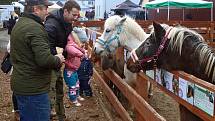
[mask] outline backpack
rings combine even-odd
[[[6,52],[2,62],[1,65],[1,69],[4,73],[8,74],[7,73],[11,70],[12,66],[10,59],[10,54],[7,52]]]

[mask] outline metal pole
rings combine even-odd
[[[183,22],[184,20],[185,11],[183,7],[183,9]]]
[[[213,21],[213,4],[212,2],[211,14],[211,21]]]
[[[105,14],[104,18],[105,18],[107,10],[106,12],[106,0],[105,1],[105,9],[104,14],[105,12],[104,16]],[[107,18],[106,17],[106,19],[107,19]]]
[[[145,7],[145,19],[146,21],[147,10]]]
[[[170,18],[169,13],[170,15],[169,10],[169,6],[170,8],[169,4],[169,0],[168,1],[168,22]]]

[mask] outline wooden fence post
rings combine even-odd
[[[210,32],[211,42],[213,42],[214,36],[214,32],[215,32],[214,28],[214,24],[215,23],[211,22]]]
[[[140,76],[138,75],[140,74],[137,74],[136,85],[136,89],[135,89],[140,96],[143,97],[146,102],[148,102],[148,81],[144,80],[142,80]],[[143,117],[136,111],[135,110],[136,116],[136,121],[145,121]]]

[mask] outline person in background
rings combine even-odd
[[[9,20],[8,29],[8,34],[10,35],[13,28],[15,24],[18,19],[18,15],[14,12],[12,12],[11,17]],[[15,115],[14,116],[15,120],[19,120],[19,112],[16,98],[13,92],[12,96],[12,100],[13,106],[14,107],[12,111],[12,113],[13,111]],[[7,45],[7,52],[10,53],[10,39]],[[13,67],[12,67],[9,73],[10,76],[12,73]]]
[[[63,55],[59,54],[55,56],[51,54],[48,39],[48,35],[44,27],[43,22],[48,13],[47,10],[48,6],[53,4],[45,0],[26,0],[25,7],[23,15],[15,25],[12,31],[10,40],[11,44],[10,53],[11,61],[13,66],[13,70],[11,78],[11,88],[15,95],[17,100],[18,106],[20,113],[20,121],[50,121],[50,104],[49,99],[48,92],[50,88],[51,74],[52,69],[59,69],[65,60]]]
[[[64,49],[67,43],[67,38],[71,32],[72,30],[72,22],[77,21],[79,17],[80,7],[78,3],[74,0],[68,0],[64,5],[62,9],[60,9],[50,12],[48,16],[46,18],[45,25],[45,29],[48,33],[51,52],[54,55],[58,54],[57,53],[56,47],[59,47]],[[64,121],[66,118],[63,100],[64,93],[63,88],[63,83],[62,70],[54,70],[53,73],[54,73],[51,84],[52,85],[50,89],[51,107],[54,115],[56,110],[56,112],[59,121]],[[66,53],[64,52],[65,57],[66,57]],[[55,110],[53,108],[55,105]]]
[[[65,62],[65,67],[63,75],[64,75],[64,79],[67,85],[69,90],[68,91],[68,95],[71,102],[77,106],[81,106],[81,104],[78,100],[82,101],[85,98],[80,97],[79,92],[79,80],[78,76],[77,71],[80,66],[81,61],[80,61],[81,59],[84,55],[84,49],[80,48],[78,45],[78,43],[76,43],[72,34],[70,34],[68,38],[68,41],[65,50],[68,53],[67,58]]]
[[[15,12],[12,12],[11,17],[10,19],[9,17],[8,25],[7,29],[8,27],[8,34],[10,35],[13,28],[15,24],[19,17],[18,16]]]

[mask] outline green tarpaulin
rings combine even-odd
[[[167,8],[168,10],[168,21],[169,19],[169,10],[172,8],[184,8],[182,9],[187,8],[210,8],[211,10],[211,22],[213,19],[213,2],[211,2],[200,0],[157,0],[153,1],[146,3],[144,7],[147,9],[163,8]],[[184,20],[184,16],[183,14],[183,18]]]
[[[213,6],[213,2],[204,1],[200,0],[154,0],[156,1],[152,1],[145,4],[145,7],[148,8],[159,8],[166,7],[170,6],[168,7],[183,8],[212,8]]]

